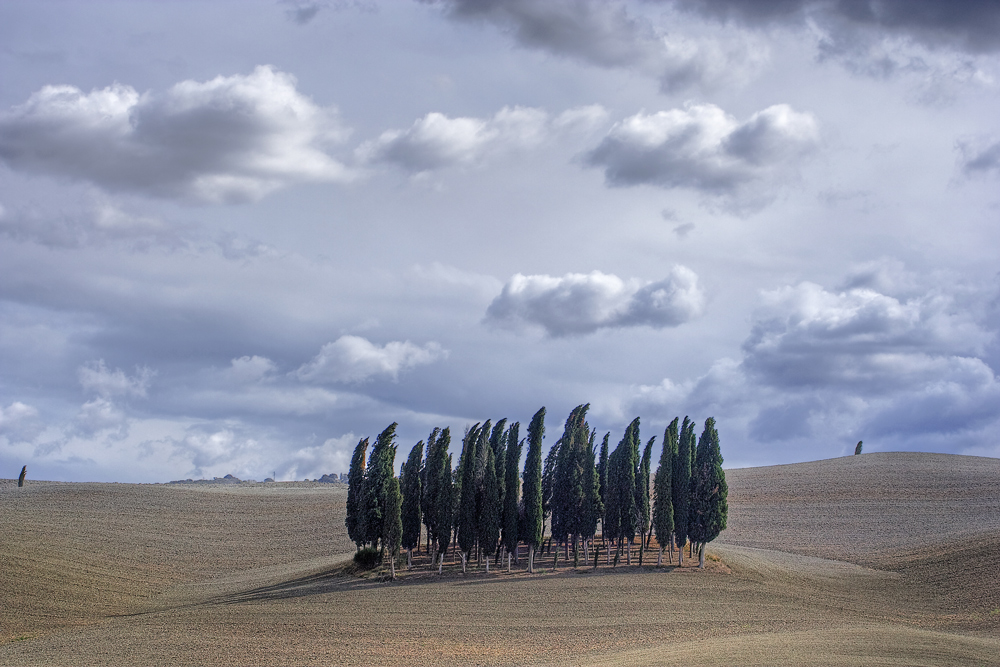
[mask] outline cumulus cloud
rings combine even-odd
[[[849,287],[829,289],[808,281],[763,292],[739,359],[720,359],[705,376],[686,382],[665,381],[659,385],[637,388],[633,407],[669,406],[698,414],[725,415],[724,421],[734,429],[743,429],[747,438],[779,448],[829,446],[845,448],[860,439],[879,449],[941,447],[950,437],[949,451],[956,451],[956,441],[993,446],[992,433],[1000,422],[1000,380],[984,359],[984,352],[998,333],[984,321],[982,304],[993,297],[938,277],[929,280],[903,270],[896,262],[883,261],[883,272],[871,265],[860,268],[843,283]]]
[[[548,114],[540,109],[521,107],[505,107],[491,118],[485,119],[466,117],[451,118],[435,111],[417,120],[409,129],[385,131],[378,139],[362,144],[356,151],[359,160],[366,163],[388,163],[414,173],[418,173],[458,165],[472,164],[497,151],[535,146],[543,140],[549,129]],[[584,120],[594,117],[594,109],[590,106],[579,117]],[[566,117],[567,124],[573,118]]]
[[[802,157],[816,149],[820,141],[818,123],[811,114],[798,112],[787,105],[775,105],[758,112],[741,123],[715,105],[704,104],[650,114],[639,113],[616,124],[598,146],[585,155],[587,165],[603,168],[607,183],[612,186],[652,185],[668,189],[687,188],[728,200],[730,204],[753,207],[764,202],[760,186],[751,192],[748,185],[764,183],[774,186],[795,169]]]
[[[78,379],[84,390],[95,393],[104,398],[121,397],[146,397],[148,388],[155,374],[153,370],[146,367],[137,367],[135,375],[129,376],[121,369],[109,371],[103,359],[80,366],[77,372]]]
[[[435,342],[430,342],[422,347],[408,341],[391,341],[382,347],[362,337],[351,335],[345,335],[332,342],[325,344],[314,359],[297,370],[296,375],[302,380],[312,382],[358,382],[385,375],[396,381],[400,372],[417,366],[429,364],[447,358],[448,352]]]
[[[122,438],[128,435],[129,420],[122,407],[105,397],[98,397],[83,404],[76,417],[74,433],[78,435],[92,436],[103,431],[107,431],[110,437]]]
[[[18,400],[6,407],[0,406],[0,435],[6,438],[10,442],[31,442],[41,433],[44,428],[37,409]]]
[[[224,378],[236,384],[249,384],[261,382],[274,374],[277,368],[274,362],[265,357],[255,355],[231,359],[231,366],[224,371]]]
[[[349,169],[325,153],[325,148],[345,136],[333,109],[319,107],[297,91],[295,77],[262,65],[248,75],[219,76],[207,82],[182,81],[163,93],[141,93],[122,83],[86,93],[70,85],[44,86],[23,104],[0,116],[0,158],[15,169],[90,182],[109,190],[207,202],[252,201],[291,183],[316,181],[343,182],[353,177]]]
[[[617,276],[596,271],[586,274],[567,274],[561,277],[517,274],[510,279],[487,309],[485,322],[510,329],[529,325],[541,326],[548,335],[555,337],[588,334],[603,328],[642,326],[661,328],[677,326],[700,315],[704,306],[704,297],[694,272],[684,266],[675,266],[665,280],[646,282],[634,279],[626,281]]]
[[[457,20],[489,22],[510,33],[520,45],[579,60],[599,67],[636,69],[657,78],[663,92],[675,92],[698,86],[713,88],[721,85],[745,82],[758,71],[767,58],[767,47],[739,33],[729,34],[725,40],[695,39],[664,33],[643,17],[630,15],[624,4],[594,0],[556,0],[545,2],[530,0],[443,0],[449,16]]]

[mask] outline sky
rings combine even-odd
[[[673,417],[715,418],[727,467],[780,464],[852,454],[860,439],[866,452],[902,449],[1000,457],[1000,4],[984,0],[674,0],[625,2],[578,0],[67,2],[0,2],[0,476],[71,481],[161,482],[187,478],[302,479],[346,471],[354,444],[398,421],[398,461],[435,427],[451,426],[456,445],[466,427],[488,419],[527,422],[545,405],[548,446],[575,405],[590,403],[589,423],[614,444],[638,415],[643,439],[661,435]]]

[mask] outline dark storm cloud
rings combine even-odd
[[[182,81],[163,94],[142,94],[120,83],[88,94],[72,86],[44,86],[25,103],[0,116],[0,158],[15,169],[91,182],[105,189],[208,202],[252,201],[288,184],[305,181],[347,181],[351,172],[324,152],[324,146],[344,135],[332,110],[320,108],[295,90],[295,78],[263,65],[249,75],[221,76],[206,82]]]
[[[585,164],[604,169],[606,181],[613,186],[653,185],[664,188],[690,188],[712,196],[726,197],[739,203],[749,195],[750,200],[760,196],[760,187],[750,193],[745,190],[750,183],[766,182],[772,186],[778,186],[783,175],[794,171],[800,158],[817,148],[819,141],[818,123],[811,114],[798,112],[786,105],[776,105],[763,110],[741,123],[714,105],[707,104],[649,114],[641,113],[617,123],[598,146],[585,155]]]
[[[673,34],[667,35],[660,32],[646,19],[630,15],[623,4],[591,0],[555,0],[547,2],[527,0],[425,0],[432,4],[444,4],[450,17],[457,20],[489,22],[511,33],[514,39],[522,46],[576,59],[599,67],[636,69],[658,78],[663,92],[679,91],[695,86],[714,87],[723,82],[739,83],[754,71],[763,58],[758,49],[737,39],[729,39],[722,42],[699,42]]]
[[[530,325],[542,327],[549,336],[557,337],[588,334],[603,328],[646,326],[656,328],[675,327],[700,315],[704,305],[704,298],[695,274],[685,267],[677,266],[666,279],[654,282],[624,281],[616,276],[595,271],[589,274],[570,274],[560,277],[544,275],[515,275],[504,286],[501,292],[488,307],[485,320],[489,324],[512,328]]]
[[[991,141],[969,142],[958,143],[958,148],[961,154],[960,160],[961,168],[965,175],[970,176],[995,172],[1000,173],[1000,141]]]
[[[773,23],[791,23],[802,24],[808,19],[838,30],[871,29],[908,38],[931,47],[946,46],[972,53],[994,52],[1000,49],[1000,4],[992,0],[961,0],[944,2],[939,0],[769,0],[749,2],[742,0],[669,0],[670,4],[711,17],[754,25]]]

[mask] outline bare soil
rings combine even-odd
[[[616,664],[621,665],[996,665],[1000,656],[1000,459],[894,452],[801,464],[727,471],[730,489],[730,526],[711,547],[707,570],[656,566],[656,551],[645,554],[644,566],[583,566],[575,569],[562,558],[553,573],[550,553],[541,558],[539,574],[472,569],[464,576],[449,557],[442,578],[423,564],[388,583],[376,572],[361,577],[344,567],[354,550],[344,531],[344,486],[310,483],[215,485],[72,484],[0,480],[0,665],[416,665]]]

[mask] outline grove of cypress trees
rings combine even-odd
[[[400,482],[402,497],[402,539],[401,546],[407,550],[408,567],[412,567],[412,550],[419,545],[421,526],[421,491],[422,465],[424,442],[420,441],[412,448],[407,460],[404,464],[400,477]]]
[[[398,424],[394,422],[378,436],[372,449],[366,470],[364,484],[366,541],[377,548],[384,532],[383,527],[385,499],[390,480],[394,478],[394,463],[396,452],[395,431]],[[385,544],[381,544],[384,551]]]
[[[393,475],[385,484],[384,504],[382,510],[382,532],[381,537],[384,549],[388,551],[390,566],[390,578],[395,580],[395,562],[399,553],[402,533],[402,523],[401,516],[402,498],[399,480]]]
[[[715,539],[726,527],[728,508],[727,497],[728,489],[723,468],[719,440],[714,418],[707,418],[703,432],[698,442],[695,467],[692,473],[692,492],[689,522],[689,532],[691,539],[699,545],[699,567],[704,568],[705,544]]]
[[[348,476],[348,488],[345,523],[349,537],[357,546],[359,551],[366,541],[366,533],[363,521],[364,493],[364,478],[366,463],[366,453],[369,443],[369,438],[360,439],[352,456]]]
[[[674,526],[675,541],[679,552],[679,565],[683,565],[683,547],[687,541],[688,535],[691,466],[691,455],[690,451],[694,425],[685,415],[679,437],[677,455],[674,460],[672,483],[672,490],[675,528]]]
[[[502,542],[508,558],[508,572],[510,569],[511,557],[516,554],[518,541],[519,505],[520,487],[519,464],[524,440],[519,441],[519,422],[515,422],[508,428],[505,458],[505,483],[506,487],[503,501]]]
[[[527,434],[528,447],[523,476],[524,522],[520,537],[529,546],[528,565],[528,573],[534,573],[534,552],[541,545],[543,537],[542,458],[541,452],[544,435],[544,424],[545,410],[543,406],[533,417],[528,427]]]
[[[662,566],[662,556],[664,548],[668,547],[674,530],[674,521],[672,487],[673,460],[678,446],[678,418],[675,418],[667,427],[664,434],[661,454],[655,476],[654,487],[653,526],[659,545],[658,566]]]

